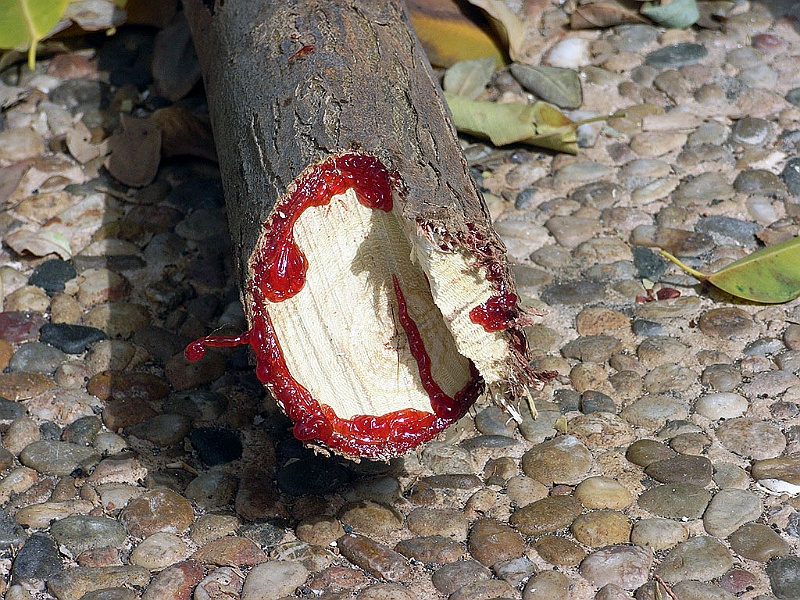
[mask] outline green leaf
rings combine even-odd
[[[499,146],[515,143],[524,143],[577,155],[576,130],[577,124],[565,116],[555,107],[543,102],[537,102],[533,104],[483,102],[449,94],[445,94],[457,130],[463,133],[488,139],[495,145]]]
[[[0,48],[9,49],[28,49],[28,63],[31,70],[35,68],[36,45],[58,22],[67,5],[67,0],[0,0]]]
[[[495,60],[491,57],[460,61],[451,66],[445,73],[443,81],[443,88],[445,92],[473,99],[477,98],[483,91],[493,75],[495,67]]]
[[[639,11],[643,14],[658,24],[671,28],[685,28],[689,27],[698,21],[700,16],[698,7],[695,0],[674,0],[671,2],[658,4],[649,2],[643,5]]]
[[[689,267],[664,250],[660,251],[661,255],[672,261],[691,275],[702,281],[707,282],[732,295],[747,300],[763,303],[781,303],[790,301],[800,296],[800,236],[757,251],[728,265],[715,273],[708,275]]]
[[[513,63],[510,68],[513,75],[525,89],[533,93],[542,100],[563,108],[571,109],[578,108],[583,100],[581,83],[577,72],[571,69],[543,66],[535,67],[520,63]]]

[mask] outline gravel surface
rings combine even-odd
[[[464,140],[465,151],[511,257],[522,297],[548,314],[528,331],[536,368],[559,372],[537,398],[538,420],[526,415],[518,426],[483,398],[464,420],[416,452],[388,463],[353,462],[313,455],[291,437],[289,425],[256,379],[243,349],[210,353],[197,364],[182,358],[185,343],[216,330],[240,331],[245,325],[235,285],[222,193],[215,164],[196,158],[163,160],[154,182],[139,189],[123,187],[102,168],[103,144],[125,111],[142,117],[168,102],[155,93],[147,65],[154,33],[126,27],[94,48],[38,62],[35,73],[13,68],[0,73],[0,91],[17,85],[24,95],[0,113],[0,186],[22,177],[0,217],[0,502],[0,597],[59,600],[353,598],[364,600],[487,599],[800,599],[800,301],[774,306],[745,304],[700,285],[652,251],[662,247],[709,271],[760,247],[798,235],[800,201],[800,8],[791,0],[716,3],[728,13],[717,29],[662,30],[645,24],[567,33],[549,63],[579,69],[585,100],[575,117],[614,116],[579,129],[580,155],[555,155],[530,148],[499,149]],[[495,76],[487,98],[529,98],[507,72]],[[671,291],[646,302],[645,279]],[[73,253],[59,256],[55,232],[69,240]],[[185,107],[202,106],[202,96],[190,95]],[[33,253],[16,253],[22,238]]]

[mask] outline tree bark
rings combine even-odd
[[[251,326],[262,299],[253,297],[254,270],[260,269],[256,256],[264,244],[265,224],[275,218],[275,202],[288,202],[308,168],[348,152],[377,157],[390,175],[397,215],[408,242],[414,267],[424,272],[431,294],[460,353],[473,361],[497,399],[516,398],[539,380],[528,368],[522,325],[528,322],[525,310],[516,306],[516,295],[506,262],[504,246],[492,229],[489,214],[462,155],[443,97],[422,49],[416,39],[401,0],[226,0],[209,9],[201,0],[183,0],[202,68],[227,204],[243,299]],[[501,319],[499,330],[490,332],[475,322],[475,308]],[[296,339],[281,339],[284,356],[294,354]],[[320,294],[309,282],[306,295]],[[334,319],[321,308],[320,320]]]

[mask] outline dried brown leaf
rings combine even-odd
[[[178,106],[172,106],[155,111],[149,119],[156,122],[161,132],[162,140],[162,152],[165,157],[169,157],[177,155],[190,155],[213,161],[217,160],[212,130],[208,120],[197,116]]]
[[[158,93],[174,102],[186,96],[201,79],[201,74],[199,62],[197,58],[186,18],[182,12],[175,16],[171,23],[157,34],[153,51],[152,71]]]
[[[635,12],[618,3],[611,1],[606,1],[582,5],[575,8],[572,14],[570,25],[572,29],[583,29],[606,28],[629,23],[647,23],[648,21]]]
[[[121,182],[132,187],[142,187],[152,182],[156,176],[161,157],[161,144],[162,136],[158,123],[150,119],[140,119],[123,115],[121,127],[112,136],[109,142],[111,154],[106,161],[106,167],[113,176]]]

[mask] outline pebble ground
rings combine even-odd
[[[699,285],[653,252],[660,246],[707,270],[798,234],[800,202],[800,8],[790,1],[706,3],[725,14],[716,27],[666,31],[645,24],[570,33],[548,62],[580,70],[586,100],[575,118],[614,114],[608,121],[580,127],[578,156],[554,155],[531,148],[498,149],[465,141],[465,150],[510,253],[522,297],[548,314],[528,330],[537,368],[559,372],[536,400],[540,418],[516,425],[483,400],[465,420],[417,452],[389,463],[357,463],[315,456],[290,437],[287,421],[266,397],[243,351],[212,352],[197,365],[180,354],[186,342],[215,330],[245,326],[234,284],[221,187],[214,164],[182,157],[164,161],[153,184],[137,190],[122,186],[103,170],[100,144],[118,125],[120,111],[143,117],[165,103],[153,90],[148,67],[152,32],[125,28],[90,51],[40,61],[34,74],[13,68],[0,73],[0,92],[18,85],[24,94],[0,113],[0,187],[23,177],[0,217],[0,370],[0,593],[10,600],[275,599],[286,597],[375,600],[590,599],[800,599],[800,303],[753,306]],[[525,92],[503,72],[493,82],[488,97],[524,100]],[[11,247],[53,250],[59,241],[65,235],[75,252],[68,260],[17,253]],[[643,279],[667,290],[646,303]],[[184,105],[199,106],[203,99],[192,94]],[[550,24],[565,17],[554,8]]]

